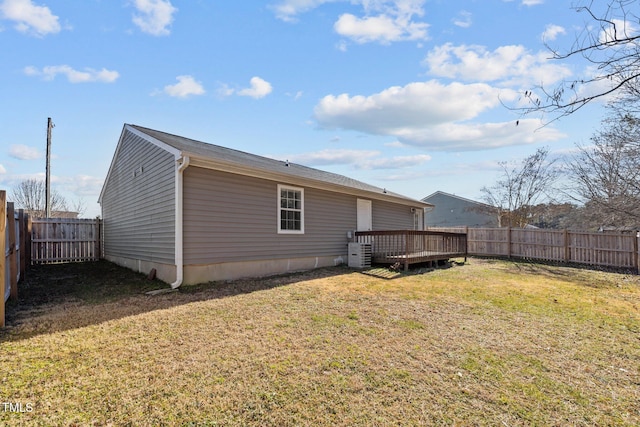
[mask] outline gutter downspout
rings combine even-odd
[[[176,275],[176,281],[170,284],[172,290],[174,290],[181,286],[183,279],[184,268],[183,241],[183,172],[189,165],[191,157],[185,156],[184,157],[176,158],[176,173],[175,180],[176,184],[175,193],[175,253]]]

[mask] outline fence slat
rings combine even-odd
[[[10,296],[13,300],[17,299],[18,293],[17,285],[19,270],[19,261],[18,257],[19,245],[16,227],[16,222],[14,204],[13,202],[7,202],[7,223],[6,230],[8,237],[8,250],[9,248],[8,268],[10,276],[9,283],[5,285],[10,287]]]
[[[640,272],[639,236],[637,232],[629,233],[610,233],[563,230],[532,229],[488,228],[468,228],[463,227],[447,228],[430,227],[429,230],[436,230],[452,232],[467,232],[468,238],[468,255],[491,256],[507,256],[550,261],[569,262],[600,266],[630,268]]]
[[[100,219],[34,218],[31,222],[31,260],[33,264],[73,262],[96,261],[100,259]]]
[[[6,225],[7,221],[6,210],[6,193],[4,190],[0,190],[0,291],[1,295],[0,304],[0,327],[5,327],[5,288],[7,284],[6,276],[5,272],[7,268],[6,257]]]

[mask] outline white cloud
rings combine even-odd
[[[1,164],[0,165],[0,174],[6,174],[7,172],[6,168]]]
[[[246,96],[258,99],[262,98],[271,93],[273,89],[271,84],[260,77],[255,76],[250,79],[250,87],[241,89],[236,89],[232,88],[227,84],[220,84],[217,92],[219,96],[226,97],[235,94],[239,96]],[[301,91],[296,96],[296,100],[301,95]]]
[[[335,46],[337,50],[341,51],[342,52],[346,52],[348,49],[348,44],[345,40],[341,40],[337,42]]]
[[[217,93],[219,97],[226,97],[230,96],[234,94],[235,90],[229,87],[229,85],[222,83],[220,83],[216,92]]]
[[[619,40],[623,40],[628,38],[637,36],[639,31],[638,27],[631,21],[620,20],[618,19],[613,19],[608,26],[604,28],[600,33],[599,38],[599,43],[606,43]]]
[[[291,162],[309,166],[315,166],[338,165],[353,164],[364,159],[375,157],[380,155],[380,151],[370,150],[333,149],[327,149],[319,151],[299,154],[290,155],[286,158]]]
[[[275,13],[277,18],[287,22],[295,22],[297,19],[297,15],[301,14],[316,8],[324,4],[339,1],[345,1],[343,0],[283,0],[275,5],[271,6],[271,8]]]
[[[548,52],[530,53],[522,45],[511,45],[498,47],[493,51],[489,51],[483,46],[470,46],[464,45],[456,46],[448,43],[430,50],[423,63],[429,68],[429,73],[435,76],[460,79],[468,81],[500,82],[502,86],[522,85],[526,86],[543,82],[548,85],[561,80],[571,75],[571,71],[567,67],[553,63],[548,58]]]
[[[434,80],[424,82],[411,83],[403,87],[392,87],[370,96],[327,95],[314,108],[314,116],[319,126],[328,129],[348,129],[376,135],[394,136],[403,144],[450,151],[474,150],[532,143],[557,139],[562,135],[554,129],[548,126],[535,132],[543,124],[535,119],[520,120],[518,127],[515,122],[489,123],[479,123],[471,122],[481,114],[501,105],[498,95],[507,100],[516,99],[517,94],[510,90],[503,90],[481,83],[468,84],[456,83],[446,85]]]
[[[174,19],[173,15],[177,12],[177,8],[174,7],[169,0],[134,0],[133,5],[139,13],[133,16],[133,22],[144,32],[152,35],[159,36],[171,34],[169,28]]]
[[[541,37],[543,41],[550,41],[554,40],[561,34],[566,34],[566,31],[564,27],[552,24],[548,24],[550,25],[547,25]]]
[[[557,140],[565,136],[555,129],[550,127],[543,127],[543,122],[538,119],[525,119],[520,121],[517,127],[514,121],[491,123],[493,122],[479,123],[470,122],[466,123],[450,122],[442,123],[429,127],[420,127],[418,123],[404,135],[398,137],[408,144],[426,147],[434,150],[451,151],[466,151],[481,150],[511,146],[524,145]]]
[[[192,76],[188,75],[183,75],[175,77],[179,82],[173,85],[168,85],[164,87],[163,92],[170,96],[175,97],[182,98],[186,98],[193,95],[201,95],[205,93],[205,90],[201,83],[195,80]]]
[[[251,97],[257,99],[264,97],[272,92],[272,86],[270,83],[259,77],[252,77],[250,81],[250,87],[236,91],[239,96],[246,96]]]
[[[469,12],[464,10],[459,12],[458,17],[454,18],[453,21],[454,25],[455,25],[462,28],[469,28],[472,24],[472,14]]]
[[[104,181],[104,177],[99,177],[84,175],[78,175],[74,176],[60,177],[59,183],[67,190],[71,192],[75,195],[81,198],[87,197],[95,200],[99,196]]]
[[[315,108],[315,117],[322,126],[332,128],[349,128],[369,131],[374,130],[376,134],[395,134],[404,130],[408,124],[419,122],[429,125],[456,120],[465,120],[473,118],[482,112],[499,104],[498,96],[499,90],[488,85],[479,83],[467,85],[455,82],[445,86],[436,80],[412,83],[402,87],[392,87],[370,96],[350,96],[346,94],[325,96]]]
[[[24,145],[20,144],[10,146],[9,155],[12,157],[21,160],[32,160],[40,158],[41,154],[37,148]]]
[[[425,15],[423,7],[425,0],[352,0],[350,3],[362,6],[362,13],[357,15],[350,13],[340,15],[334,25],[334,29],[337,33],[358,43],[379,42],[383,44],[399,41],[427,39],[427,30],[429,26],[426,22],[416,22],[413,17]],[[294,23],[299,15],[327,3],[347,0],[284,0],[271,7],[279,19]],[[345,44],[339,44],[338,47],[341,51],[346,49]]]
[[[15,27],[18,31],[26,33],[31,33],[37,36],[43,36],[49,34],[58,33],[61,29],[58,17],[54,15],[48,7],[35,5],[31,0],[4,0],[0,5],[0,14],[2,18],[16,22]]]
[[[377,41],[383,44],[388,44],[391,42],[407,40],[419,40],[426,39],[428,24],[412,22],[404,18],[395,18],[387,15],[371,16],[359,18],[351,14],[342,14],[334,25],[334,29],[338,34],[352,39],[358,43],[364,43]]]
[[[292,98],[295,101],[299,100],[303,95],[303,91],[298,91],[294,93],[288,92],[285,95]]]
[[[82,71],[78,71],[67,65],[59,65],[57,66],[45,66],[40,70],[32,66],[25,67],[24,73],[29,76],[40,76],[46,80],[53,80],[59,74],[65,75],[68,81],[72,83],[98,82],[107,83],[113,83],[119,76],[119,72],[108,70],[104,68],[101,70],[95,70],[90,68],[86,68]]]
[[[591,97],[600,96],[594,101],[596,102],[604,104],[615,100],[618,95],[615,91],[611,90],[617,85],[616,81],[608,78],[602,78],[602,71],[597,65],[593,64],[585,68],[582,77],[587,84],[576,84],[576,92],[569,97],[567,97],[568,102],[572,102],[578,99],[582,99]],[[542,98],[542,94],[536,94],[534,89],[534,94],[540,98]],[[608,95],[598,96],[604,93],[609,93]]]
[[[532,6],[539,5],[544,3],[544,0],[522,0],[522,4],[526,6]]]
[[[414,16],[420,16],[424,15],[423,5],[425,0],[390,0],[368,1],[361,1],[364,11],[364,17],[358,17],[349,13],[342,14],[334,25],[334,29],[338,34],[351,39],[358,43],[377,42],[387,45],[391,42],[413,40],[427,40],[427,23],[413,21]]]
[[[381,152],[374,150],[332,149],[326,149],[318,151],[291,155],[287,156],[287,160],[292,162],[309,166],[348,165],[352,165],[355,169],[368,170],[397,169],[409,168],[414,166],[418,166],[430,160],[432,156],[426,155],[400,156],[392,157],[381,157]]]
[[[387,158],[382,158],[367,160],[361,160],[356,164],[356,168],[361,169],[374,169],[378,170],[383,169],[399,169],[408,168],[421,165],[431,160],[431,156],[427,155],[414,155],[410,156],[398,156]]]

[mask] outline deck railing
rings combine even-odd
[[[359,243],[368,243],[372,245],[372,252],[373,262],[392,264],[399,262],[407,269],[410,264],[450,259],[448,258],[467,256],[467,235],[463,233],[436,231],[412,230],[386,230],[384,231],[359,231],[355,233],[355,241]]]

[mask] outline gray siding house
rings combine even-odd
[[[263,276],[339,264],[347,261],[348,236],[354,230],[390,230],[422,228],[424,211],[430,204],[394,193],[339,175],[283,161],[275,160],[130,124],[125,124],[99,198],[104,226],[104,255],[106,259],[145,274],[155,267],[158,277],[175,287],[215,280]]]
[[[441,191],[437,191],[421,200],[425,202],[434,205],[433,209],[428,211],[425,223],[427,227],[453,227],[458,226],[481,227],[498,227],[498,213],[496,208],[486,204],[461,197]]]

